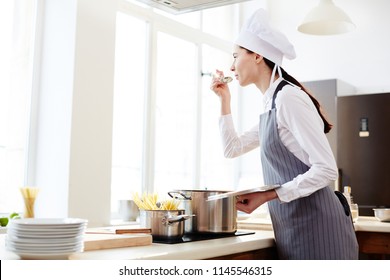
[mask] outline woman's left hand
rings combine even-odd
[[[275,190],[271,190],[271,191],[262,192],[248,193],[250,194],[241,195],[237,197],[237,203],[236,201],[237,210],[244,212],[248,214],[252,213],[253,211],[266,202],[267,202],[273,199],[277,198],[277,194]]]

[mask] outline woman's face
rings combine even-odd
[[[231,67],[231,71],[234,71],[235,77],[238,81],[241,86],[245,86],[256,82],[256,78],[260,77],[258,76],[258,70],[259,72],[257,60],[259,56],[257,54],[248,52],[247,50],[242,48],[238,46],[235,46],[233,52],[233,59],[234,57],[233,63]]]

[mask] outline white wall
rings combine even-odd
[[[390,91],[390,37],[389,33],[390,25],[390,0],[334,0],[334,3],[345,11],[357,26],[356,30],[350,33],[330,36],[324,36],[306,35],[298,32],[297,27],[311,8],[317,5],[320,0],[260,0],[248,2],[252,9],[247,9],[251,14],[256,7],[264,7],[270,12],[272,23],[284,33],[295,46],[297,55],[296,59],[292,61],[285,60],[283,65],[286,71],[301,81],[332,79],[339,79],[354,86],[358,93],[377,93]]]

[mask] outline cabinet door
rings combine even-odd
[[[390,102],[390,93],[359,95],[339,97],[337,101],[338,129],[338,165],[342,173],[342,184],[351,186],[354,200],[359,206],[359,215],[372,216],[374,215],[372,208],[379,207],[390,207],[390,151],[389,147],[390,139],[390,112],[389,108]]]

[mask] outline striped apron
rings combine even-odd
[[[358,245],[351,218],[347,216],[340,201],[330,187],[325,187],[308,196],[286,203],[282,203],[277,199],[268,202],[269,209],[275,236],[276,245],[280,259],[358,259]],[[283,184],[290,181],[298,175],[306,172],[309,168],[288,150],[281,141],[277,129],[275,101],[277,93],[287,82],[283,80],[276,89],[273,98],[271,110],[260,115],[259,131],[261,147],[261,159],[265,184]]]

